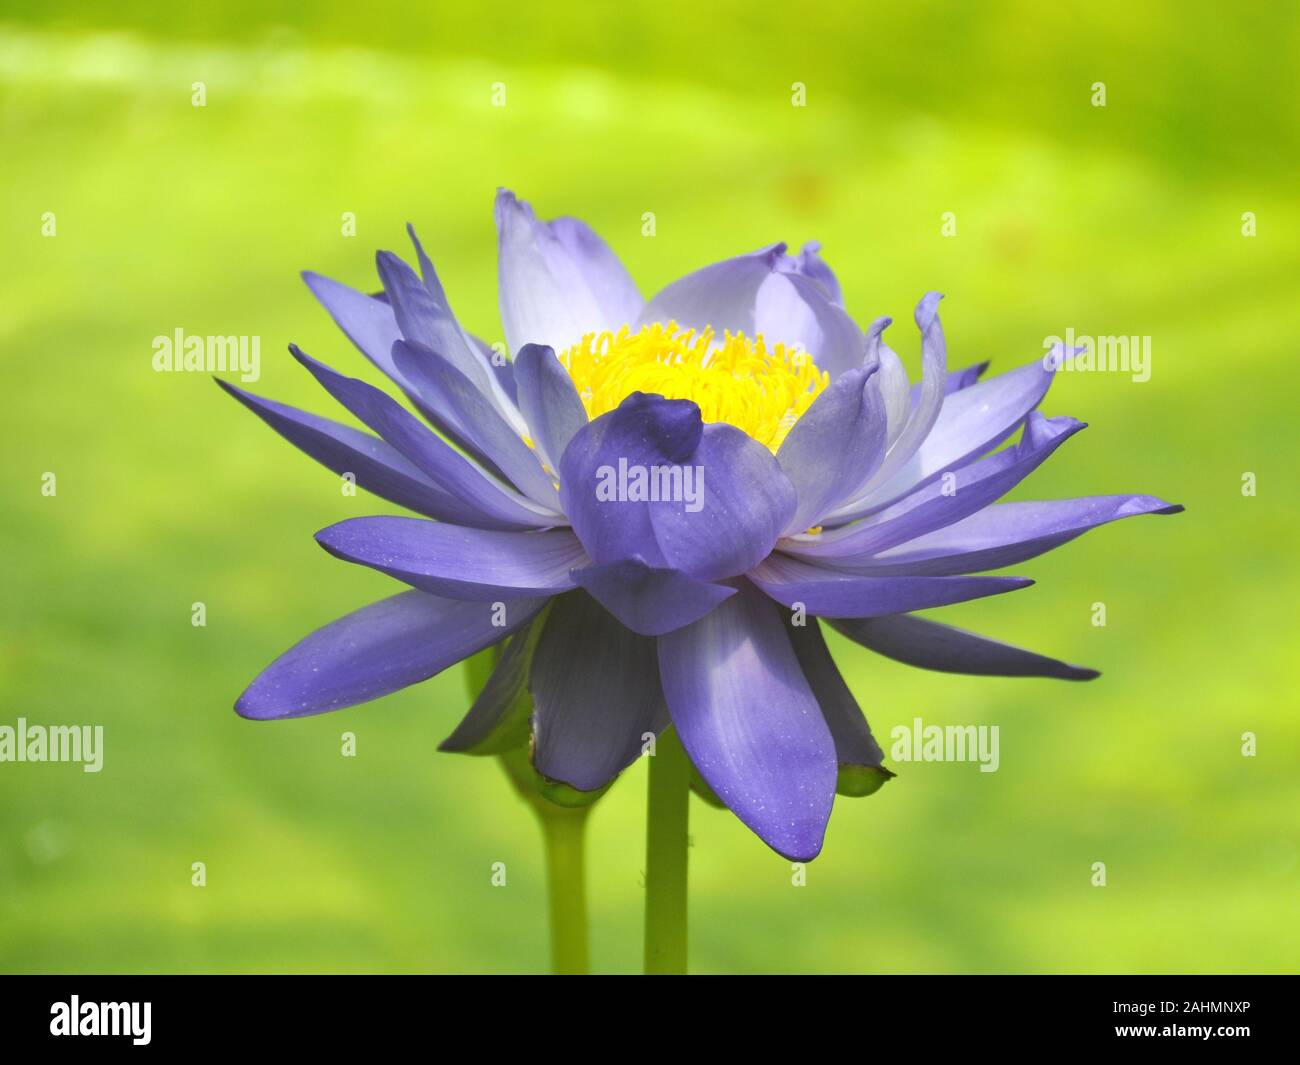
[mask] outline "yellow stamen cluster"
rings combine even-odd
[[[736,426],[775,453],[793,425],[830,381],[828,375],[817,368],[810,354],[778,344],[769,350],[761,334],[751,339],[741,334],[725,333],[720,341],[712,330],[681,330],[675,323],[648,325],[633,333],[627,325],[616,332],[591,333],[558,356],[572,378],[591,419],[616,408],[626,396],[637,391],[693,401],[699,406],[704,423],[723,422]]]

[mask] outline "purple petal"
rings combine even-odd
[[[987,370],[990,364],[989,359],[962,369],[949,371],[945,381],[944,392],[945,396],[969,387],[977,382]],[[919,383],[911,387],[911,401],[913,408],[919,401],[922,385]]]
[[[1049,501],[1005,503],[992,506],[945,528],[913,540],[880,554],[871,564],[871,573],[898,572],[940,575],[994,569],[1014,565],[1051,550],[1103,524],[1131,516],[1180,513],[1184,508],[1147,495],[1115,495]]]
[[[769,346],[780,343],[799,348],[811,355],[817,365],[834,380],[847,370],[861,366],[865,355],[864,337],[860,329],[841,307],[834,304],[817,283],[800,274],[776,272],[770,275],[760,286],[756,297],[755,330],[764,337]]]
[[[337,620],[305,638],[270,664],[240,697],[235,708],[241,716],[261,720],[301,717],[335,710],[374,699],[422,681],[503,638],[530,619],[546,603],[546,599],[518,600],[499,611],[491,604],[447,600],[416,591],[408,591],[370,605]]]
[[[450,736],[439,745],[438,751],[479,755],[498,754],[528,744],[530,733],[531,701],[525,690],[527,675],[546,615],[538,615],[511,637],[489,678],[467,713]]]
[[[694,622],[735,593],[732,587],[699,581],[673,569],[650,567],[639,559],[626,559],[572,571],[572,580],[585,589],[628,628],[644,636],[658,636]]]
[[[820,256],[821,244],[816,241],[810,241],[805,243],[798,255],[785,257],[777,263],[779,268],[787,272],[799,274],[816,282],[830,301],[843,308],[844,302],[841,288],[835,274]]]
[[[859,576],[822,568],[775,553],[748,574],[750,580],[770,597],[792,609],[802,606],[809,614],[825,617],[864,617],[898,613],[941,606],[1016,590],[1031,585],[1033,580],[1014,577],[963,577]]]
[[[856,524],[829,531],[815,538],[787,543],[784,548],[788,553],[829,566],[850,570],[874,568],[876,554],[956,522],[983,509],[1007,493],[1051,455],[1065,441],[1086,426],[1069,416],[1049,419],[1034,411],[1026,421],[1024,435],[1020,443],[954,472],[950,481],[931,483],[888,508]]]
[[[325,308],[333,320],[358,349],[388,376],[400,385],[404,385],[391,358],[392,344],[402,337],[391,306],[387,303],[324,276],[309,271],[302,274],[303,279],[315,297]]]
[[[421,514],[447,521],[473,520],[476,516],[484,527],[532,527],[540,523],[534,519],[521,526],[512,523],[486,524],[494,520],[473,509],[432,481],[405,457],[385,441],[350,427],[249,393],[217,377],[217,383],[292,444],[323,465],[341,475],[351,474],[359,486],[383,498]]]
[[[400,341],[394,345],[393,356],[398,369],[423,395],[433,398],[436,409],[450,413],[471,442],[492,460],[519,490],[543,507],[558,509],[559,497],[555,486],[535,453],[527,445],[516,430],[482,392],[458,369],[431,349],[406,341]]]
[[[519,351],[513,366],[519,391],[520,408],[534,440],[552,470],[559,470],[559,461],[572,438],[589,420],[572,379],[560,363],[552,348],[526,343]]]
[[[860,490],[884,458],[887,426],[879,390],[866,387],[873,370],[858,367],[843,374],[815,400],[789,433],[777,453],[777,462],[796,490],[797,500],[795,514],[782,532],[789,535],[809,528],[837,504]]]
[[[1101,675],[1095,670],[1072,665],[959,629],[915,617],[900,615],[887,617],[833,620],[832,626],[855,642],[895,660],[921,668],[952,673],[1005,676],[1037,676],[1071,680],[1089,680]]]
[[[567,216],[554,219],[549,224],[551,234],[566,251],[601,312],[600,323],[604,329],[616,330],[635,321],[644,304],[638,288],[622,262],[597,233],[581,220]]]
[[[414,246],[423,277],[419,276],[403,261],[391,252],[381,252],[377,257],[377,266],[401,333],[409,342],[431,349],[462,374],[507,420],[516,421],[517,417],[485,354],[461,326],[451,309],[444,290],[412,227],[408,226],[408,232]]]
[[[1018,369],[978,383],[947,396],[932,431],[908,462],[886,483],[882,483],[858,500],[839,508],[832,520],[848,522],[887,505],[938,477],[946,470],[957,467],[987,452],[1009,437],[1046,394],[1055,373],[1048,365],[1052,360],[1039,359]]]
[[[541,507],[495,479],[436,435],[387,394],[362,381],[346,377],[307,355],[295,346],[291,346],[292,353],[340,403],[381,436],[461,504],[462,515],[453,523],[490,528],[534,528],[564,523],[558,511]]]
[[[831,733],[805,678],[776,608],[746,587],[701,620],[658,639],[660,672],[672,720],[694,765],[715,794],[769,846],[792,861],[807,861],[819,854],[834,798],[837,774],[835,748]]]
[[[605,498],[610,472],[620,470],[620,462],[628,468],[680,467],[692,459],[702,439],[702,423],[698,406],[686,400],[669,400],[636,392],[624,399],[620,406],[582,427],[574,436],[560,460],[560,492],[563,509],[593,560],[599,565],[637,556],[654,568],[667,565],[651,524],[648,504],[621,498]]]
[[[589,227],[570,217],[548,223],[538,220],[530,206],[505,189],[499,191],[494,208],[499,237],[499,295],[506,338],[512,352],[518,352],[525,343],[538,343],[562,352],[582,339],[585,333],[612,330],[634,321],[643,304],[634,283],[612,251]]]
[[[796,492],[770,451],[742,431],[730,425],[717,423],[704,426],[699,448],[688,461],[695,471],[695,486],[702,489],[695,500],[677,499],[647,504],[654,534],[669,566],[702,580],[716,580],[743,574],[768,555],[795,512]]]
[[[835,664],[816,619],[806,619],[809,624],[799,625],[787,624],[787,631],[801,668],[821,710],[833,738],[838,764],[842,766],[878,767],[884,762],[884,754],[872,734],[866,718]]]
[[[534,766],[544,776],[583,791],[599,790],[639,756],[647,734],[658,734],[667,724],[667,715],[659,679],[654,640],[635,634],[613,622],[597,603],[581,591],[557,600],[549,613],[533,659],[529,683],[534,703]]]
[[[486,341],[479,337],[471,335],[471,339],[474,345],[488,363],[495,375],[498,383],[514,405],[518,407],[517,384],[515,378],[514,363]]]
[[[576,536],[566,529],[540,532],[504,532],[483,530],[402,517],[377,516],[348,519],[318,532],[315,539],[333,556],[374,568],[424,591],[449,598],[480,601],[506,600],[557,594],[575,587],[568,571],[586,561],[586,554]]]
[[[922,336],[922,379],[919,396],[914,407],[908,397],[909,416],[880,468],[868,483],[868,488],[888,482],[895,472],[904,466],[930,434],[936,423],[945,400],[947,369],[946,343],[937,310],[942,294],[930,291],[918,305],[914,317]]]
[[[909,379],[901,360],[883,339],[883,332],[894,320],[886,316],[875,319],[865,334],[866,364],[878,364],[879,370],[872,382],[879,390],[886,414],[888,445],[893,447],[907,424],[915,405],[911,399]]]
[[[786,248],[786,244],[775,244],[755,252],[707,266],[670,284],[649,301],[638,319],[640,325],[674,322],[686,328],[699,329],[710,326],[720,337],[723,332],[742,333],[752,338],[756,332],[756,304],[759,287],[777,268]]]

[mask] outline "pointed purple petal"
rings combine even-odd
[[[261,720],[299,717],[326,712],[365,702],[420,682],[489,645],[498,642],[537,613],[546,599],[518,600],[499,610],[492,604],[458,602],[410,590],[368,606],[335,621],[312,634],[281,655],[256,678],[235,704],[240,716]]]
[[[498,532],[401,517],[376,516],[348,519],[318,532],[315,539],[334,557],[371,567],[427,592],[449,598],[480,601],[506,600],[557,594],[575,587],[568,572],[585,561],[587,556],[576,536],[566,529],[537,532]]]
[[[351,474],[357,485],[378,496],[419,513],[444,520],[456,521],[473,518],[477,514],[457,498],[432,481],[405,457],[385,441],[350,427],[250,393],[217,377],[217,383],[289,442],[329,469],[340,475]]]
[[[1070,417],[1048,419],[1035,411],[1027,418],[1023,439],[1014,447],[1006,449],[954,472],[950,480],[931,483],[895,504],[854,525],[832,530],[817,537],[788,543],[785,548],[791,554],[824,565],[849,570],[874,569],[876,555],[976,513],[1003,496],[1046,460],[1063,443],[1086,425]]]
[[[660,672],[673,722],[692,761],[710,788],[744,823],[778,853],[794,861],[809,861],[820,852],[836,789],[836,755],[832,736],[799,664],[776,608],[747,587],[701,620],[658,639]]]
[[[989,451],[1009,437],[1046,394],[1055,373],[1051,359],[1039,359],[1008,373],[984,380],[946,396],[934,427],[916,452],[896,474],[855,501],[840,508],[829,520],[847,522],[880,509],[939,477],[946,470],[953,469]]]
[[[994,569],[1016,564],[1052,550],[1098,526],[1127,517],[1151,514],[1175,514],[1184,508],[1147,495],[1117,495],[1047,501],[1006,503],[989,507],[957,523],[882,553],[869,565],[872,573],[895,572],[941,575]]]
[[[804,625],[787,624],[787,631],[805,677],[820,707],[834,741],[837,761],[840,766],[878,767],[883,763],[884,754],[872,734],[866,718],[835,664],[816,619],[809,617]]]
[[[1072,665],[959,629],[915,617],[898,615],[889,617],[833,620],[830,624],[850,639],[883,655],[916,667],[943,672],[979,675],[1014,676],[1037,676],[1071,680],[1090,680],[1100,675],[1096,670]]]
[[[352,343],[388,376],[400,385],[403,383],[391,359],[391,347],[402,336],[391,306],[387,303],[322,275],[307,271],[302,274],[303,279],[313,294]]]
[[[563,523],[557,511],[542,507],[498,481],[436,435],[387,394],[360,380],[346,377],[307,355],[295,346],[290,347],[294,355],[339,402],[392,445],[462,505],[463,516],[452,520],[457,524],[494,528],[535,528]]]
[[[453,415],[470,441],[500,469],[518,489],[538,504],[558,511],[559,496],[551,477],[545,472],[536,453],[529,448],[516,430],[482,392],[458,369],[431,349],[406,341],[399,341],[393,348],[394,361],[400,371],[424,396],[433,398],[435,408]]]
[[[770,597],[792,609],[801,605],[810,614],[825,617],[858,617],[877,616],[942,606],[1012,591],[1031,585],[1033,580],[1015,577],[920,577],[900,576],[884,577],[858,576],[819,567],[777,553],[748,574],[750,580]]]

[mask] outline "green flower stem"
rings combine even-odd
[[[569,791],[559,784],[553,788],[551,798],[546,797],[541,779],[532,766],[526,746],[521,745],[499,753],[498,758],[512,787],[537,816],[542,832],[546,863],[551,937],[552,971],[558,975],[586,975],[589,965],[585,873],[585,828],[591,805],[564,803]],[[466,682],[471,700],[481,693],[502,653],[499,645],[473,655],[467,662]]]
[[[535,813],[542,831],[546,861],[551,939],[552,971],[557,975],[585,975],[588,971],[588,929],[585,882],[585,827],[592,806],[565,807],[545,798],[536,789],[536,774],[531,765],[526,749],[519,748],[500,755],[500,761],[516,791]]]
[[[645,970],[647,974],[684,974],[687,970],[687,890],[689,809],[691,766],[675,730],[669,729],[658,736],[655,754],[650,758],[648,791],[645,932]]]
[[[588,971],[588,936],[585,879],[585,828],[590,807],[567,809],[555,807],[555,813],[539,814],[545,843],[551,931],[552,972],[557,975],[585,975]]]

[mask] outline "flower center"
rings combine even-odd
[[[761,334],[751,339],[741,334],[725,333],[720,341],[712,330],[681,330],[675,323],[648,325],[633,333],[627,325],[616,332],[591,333],[558,356],[572,378],[588,414],[593,419],[617,407],[630,394],[637,391],[696,402],[704,422],[723,422],[736,426],[775,453],[792,426],[830,381],[808,353],[778,344],[769,350]]]

